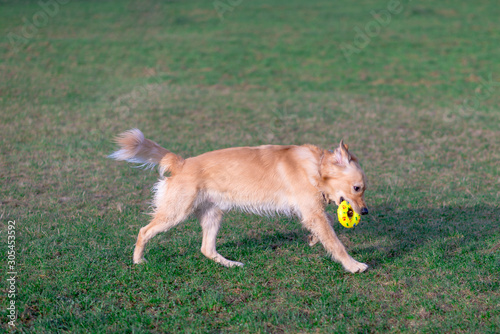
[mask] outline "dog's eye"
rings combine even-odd
[[[352,187],[355,189],[353,190],[357,192],[361,189],[359,188],[361,187],[357,186]]]

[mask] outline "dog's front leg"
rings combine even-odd
[[[315,239],[319,240],[335,260],[341,263],[346,270],[352,273],[361,272],[365,271],[369,266],[365,264],[354,260],[347,252],[345,248],[336,235],[330,223],[328,217],[326,213],[318,214],[304,215],[303,223],[313,234],[313,238],[310,243],[314,243]]]

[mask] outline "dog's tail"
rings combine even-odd
[[[144,137],[143,133],[138,129],[131,129],[119,135],[115,138],[115,141],[121,148],[107,157],[121,161],[126,161],[134,163],[143,163],[141,167],[152,168],[157,165],[159,165],[159,171],[161,176],[168,171],[173,174],[175,174],[182,167],[184,160],[179,156],[162,147],[156,143]]]

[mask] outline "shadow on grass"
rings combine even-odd
[[[371,208],[372,212],[368,222],[369,226],[360,233],[373,240],[384,240],[383,245],[366,247],[358,246],[358,253],[366,255],[371,259],[370,263],[373,268],[388,259],[401,256],[412,252],[432,242],[445,254],[453,255],[459,248],[465,248],[484,241],[489,238],[500,233],[500,208],[496,206],[482,205],[467,207],[452,207],[430,208],[425,210],[405,209],[394,210],[390,207],[384,206]],[[380,254],[374,257],[369,254]]]
[[[361,255],[372,268],[376,268],[382,264],[416,251],[431,244],[435,245],[445,255],[453,256],[460,248],[475,249],[477,244],[484,243],[487,239],[500,234],[500,208],[496,206],[478,205],[469,207],[452,207],[430,208],[425,210],[407,209],[394,209],[389,206],[370,207],[371,212],[355,230],[345,230],[339,225],[333,226],[336,232],[349,249],[349,251],[355,258]],[[218,250],[223,251],[238,248],[245,253],[258,252],[259,249],[274,249],[295,245],[302,242],[307,243],[308,231],[302,228],[298,220],[295,224],[287,224],[292,228],[286,232],[282,230],[271,233],[260,233],[246,234],[234,241],[218,243]],[[483,251],[492,253],[500,250],[500,246],[497,244]],[[269,224],[281,224],[277,220]]]

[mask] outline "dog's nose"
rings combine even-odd
[[[368,209],[365,207],[361,209],[361,215],[365,215],[369,213]]]

